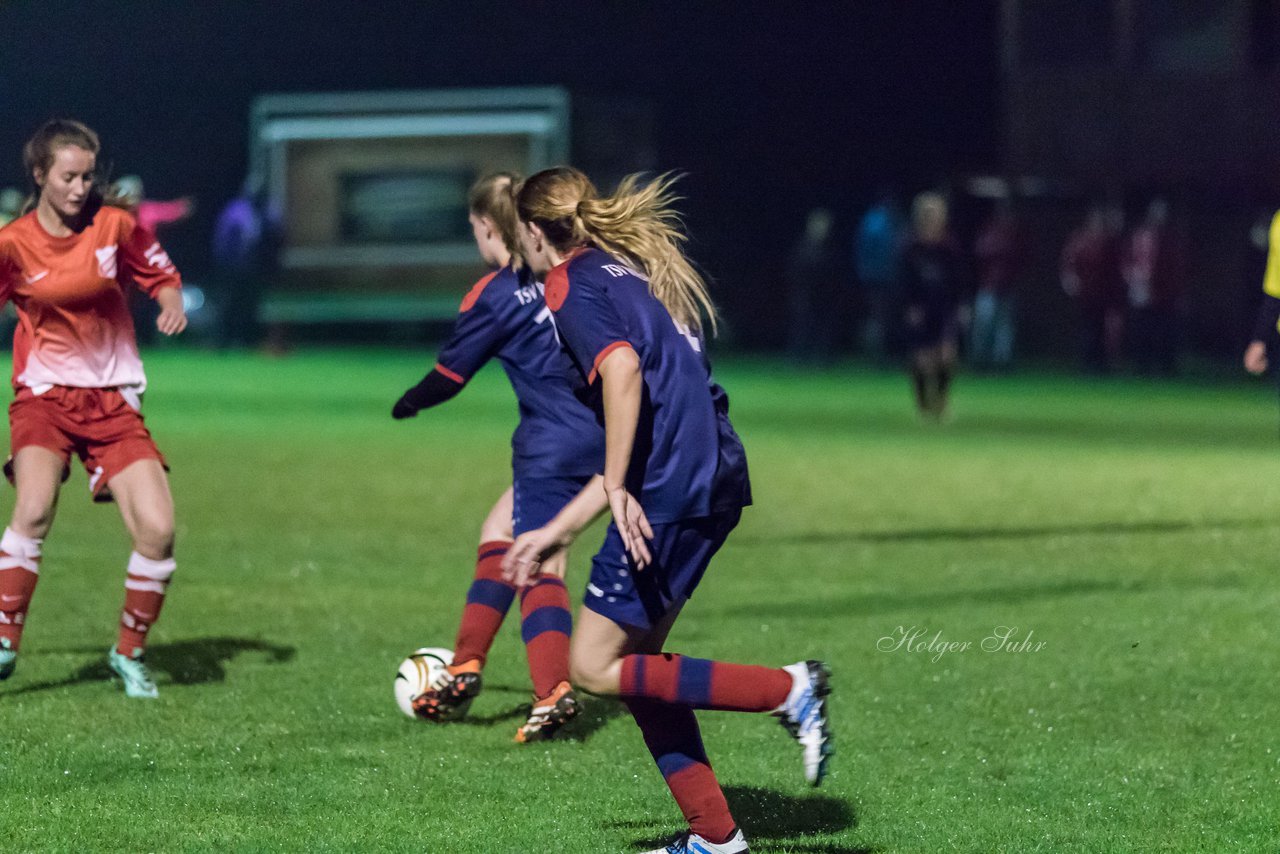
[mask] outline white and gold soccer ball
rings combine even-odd
[[[406,716],[417,719],[422,718],[415,711],[413,704],[415,699],[428,690],[434,680],[453,660],[453,651],[445,648],[419,648],[407,657],[399,666],[394,683],[394,692],[397,705]]]

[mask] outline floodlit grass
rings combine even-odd
[[[856,368],[804,373],[771,362],[724,362],[720,371],[751,460],[756,499],[673,632],[670,648],[695,655],[780,665],[811,656],[828,660],[834,672],[833,713],[839,751],[823,789],[804,788],[797,749],[768,717],[701,712],[705,741],[737,816],[758,852],[1275,851],[1280,844],[1280,711],[1275,700],[1280,602],[1280,459],[1273,394],[1263,386],[1084,381],[1052,376],[959,379],[953,423],[939,428],[915,422],[903,377]],[[162,690],[159,702],[127,701],[109,680],[102,655],[113,639],[128,545],[114,509],[89,505],[81,471],[67,484],[16,675],[0,687],[0,835],[5,850],[631,852],[682,825],[632,723],[614,702],[594,701],[569,740],[530,748],[511,744],[529,685],[514,619],[502,631],[470,722],[440,727],[403,719],[391,698],[397,662],[417,645],[450,645],[470,575],[478,524],[509,476],[507,442],[516,412],[501,372],[491,367],[456,401],[404,424],[388,418],[391,401],[431,363],[430,355],[395,351],[314,351],[279,359],[163,350],[150,355],[149,423],[170,459],[179,512],[179,571],[150,653]],[[575,599],[597,532],[573,556]]]

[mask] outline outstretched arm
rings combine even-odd
[[[419,411],[442,403],[457,395],[464,385],[446,376],[437,369],[432,369],[419,383],[407,390],[393,406],[392,417],[398,420],[416,416]]]

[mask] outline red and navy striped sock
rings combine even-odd
[[[693,658],[670,653],[655,655],[629,655],[623,658],[619,693],[622,698],[645,697],[699,709],[756,712],[773,712],[785,702],[792,687],[792,677],[785,669],[737,664]]]
[[[643,698],[632,698],[624,701],[642,732],[646,745],[654,758],[671,792],[693,832],[714,843],[727,841],[735,832],[735,824],[722,791],[704,750],[697,721],[691,708]]]
[[[521,590],[522,637],[526,647],[530,674],[536,699],[548,698],[560,683],[569,681],[569,642],[572,626],[568,595],[564,582],[553,576],[540,576],[535,584]]]
[[[468,591],[462,618],[455,641],[454,665],[476,660],[483,667],[489,650],[516,593],[515,587],[502,579],[501,563],[511,543],[507,541],[493,541],[480,544],[474,579]]]

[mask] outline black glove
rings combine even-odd
[[[391,414],[394,419],[399,420],[414,417],[420,411],[419,407],[413,405],[409,400],[407,394],[399,399],[394,405]]]
[[[461,390],[462,385],[433,369],[415,386],[407,390],[394,405],[391,414],[394,419],[400,420],[416,416],[419,411],[439,404],[455,396]]]

